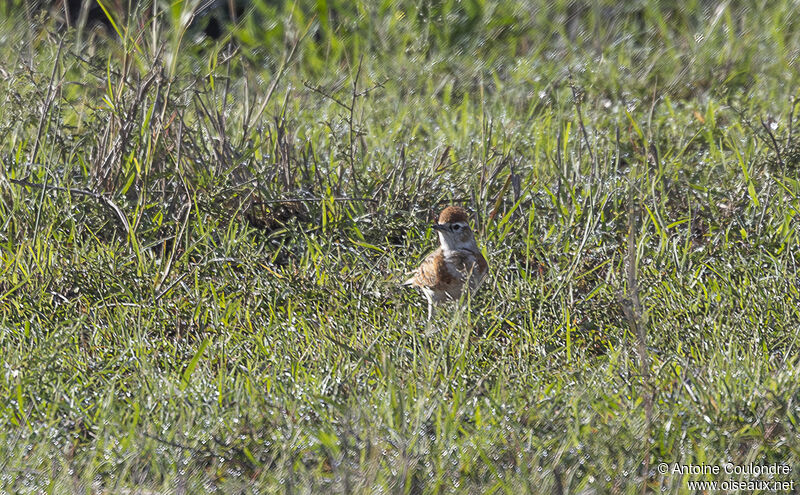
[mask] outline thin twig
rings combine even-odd
[[[250,122],[254,122],[258,120],[265,110],[272,96],[284,74],[288,66],[293,60],[293,58],[299,44],[305,39],[309,32],[311,27],[316,19],[316,15],[314,15],[307,25],[302,35],[296,38],[289,52],[284,58],[279,68],[277,73],[273,79],[260,106],[252,117],[246,116],[243,122],[243,135],[247,135]]]
[[[60,60],[64,37],[62,36],[59,42],[56,57],[54,62],[45,100],[45,105],[41,114],[38,126],[37,133],[31,155],[31,162],[35,161],[40,147],[41,139],[44,128],[45,119],[49,112],[50,107],[54,99],[53,89],[53,85]]]
[[[121,209],[109,198],[105,196],[88,190],[67,188],[45,184],[40,184],[20,179],[8,179],[10,183],[17,185],[41,189],[45,191],[56,191],[65,192],[75,196],[85,196],[93,198],[110,209],[118,219],[128,235],[130,234],[130,226],[127,219]]]
[[[586,130],[582,116],[581,104],[582,94],[580,94],[572,79],[571,73],[569,76],[569,84],[572,91],[580,126],[587,149],[594,168],[595,161],[594,160],[594,155],[591,148],[591,144]]]
[[[786,144],[786,148],[787,150],[791,149],[792,144],[793,122],[794,113],[797,105],[797,98],[793,96],[790,103],[790,109],[788,119],[788,128]]]
[[[254,206],[283,203],[295,203],[316,202],[331,201],[354,202],[360,201],[377,203],[380,201],[375,198],[365,198],[334,197],[332,198],[292,198],[268,200],[256,201],[251,205]]]
[[[352,84],[352,95],[348,121],[349,133],[349,159],[352,178],[356,193],[360,192],[359,191],[357,176],[355,169],[356,138],[354,126],[354,115],[358,94],[357,87],[362,69],[363,57],[363,53],[360,57],[355,77]]]
[[[645,324],[642,320],[643,313],[638,290],[637,267],[637,249],[636,234],[639,224],[640,208],[635,204],[633,190],[633,179],[631,178],[629,189],[628,233],[626,259],[627,290],[626,297],[621,300],[624,315],[629,324],[631,331],[636,336],[640,372],[643,388],[643,402],[645,410],[645,427],[642,439],[645,451],[642,472],[642,494],[647,493],[647,483],[649,475],[650,463],[649,445],[654,397],[650,387],[650,361],[646,346],[647,332]]]
[[[314,86],[310,84],[306,81],[304,81],[303,84],[305,87],[331,100],[346,110],[351,111],[351,107],[341,101],[335,97],[318,86]]]
[[[383,89],[386,82],[387,82],[391,79],[390,78],[386,78],[381,82],[377,83],[373,86],[358,93],[357,97],[366,96],[373,91],[377,89]]]
[[[778,144],[774,134],[763,118],[759,118],[761,124],[770,139],[771,142],[782,170],[785,170],[785,166],[784,162],[782,158],[780,146]]]
[[[765,130],[772,143],[776,156],[781,167],[781,174],[784,178],[786,174],[786,166],[783,160],[780,147],[772,131],[762,118],[760,118],[760,123]],[[771,193],[772,181],[768,181],[766,191],[764,203],[757,227],[757,232],[760,234],[767,208],[769,204]]]

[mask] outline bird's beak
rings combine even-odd
[[[446,226],[442,224],[440,224],[436,223],[438,224],[433,224],[432,227],[434,230],[441,231],[443,232],[448,230]]]

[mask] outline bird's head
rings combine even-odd
[[[437,223],[431,227],[437,231],[442,247],[445,251],[476,249],[476,245],[473,233],[469,226],[467,213],[463,208],[455,206],[451,206],[444,209],[440,215]]]

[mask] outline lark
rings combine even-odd
[[[475,292],[484,280],[488,272],[488,265],[478,247],[473,233],[469,226],[467,213],[462,207],[450,206],[442,211],[436,224],[431,227],[438,232],[440,247],[425,258],[412,277],[407,280],[404,285],[421,288],[428,301],[428,320],[432,318],[434,305],[448,301],[458,301],[466,287],[469,292]]]

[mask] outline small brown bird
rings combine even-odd
[[[412,277],[407,280],[404,285],[418,287],[422,289],[428,301],[428,320],[432,317],[434,305],[450,300],[455,301],[460,299],[465,283],[469,292],[475,292],[488,274],[488,264],[478,248],[472,231],[469,226],[467,213],[462,207],[450,206],[442,211],[436,224],[431,227],[438,232],[440,247],[425,258]]]

